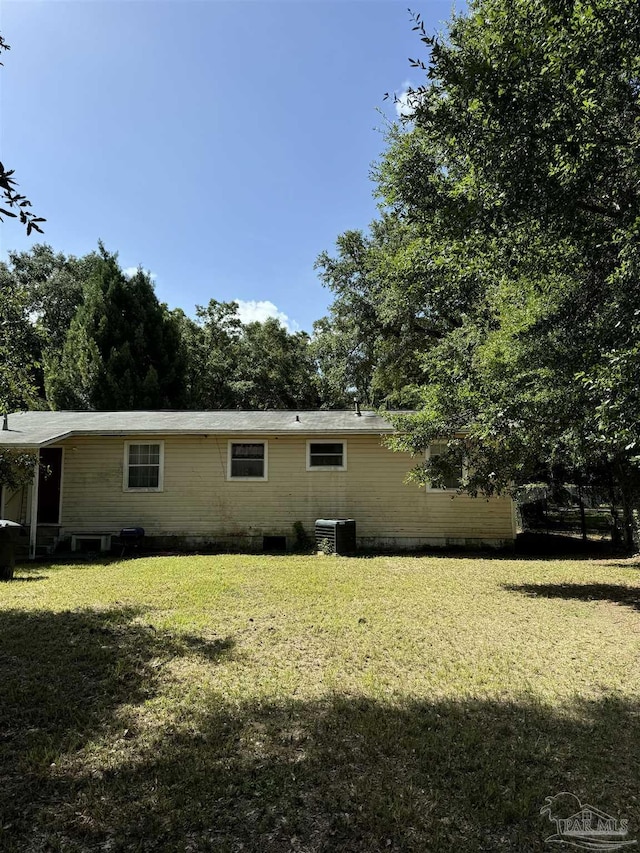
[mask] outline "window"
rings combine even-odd
[[[164,442],[143,443],[125,442],[124,489],[130,491],[163,491]]]
[[[455,453],[454,457],[450,464],[447,464],[443,479],[444,488],[450,490],[456,490],[460,488],[461,482],[465,477],[466,473],[462,452],[460,451]],[[432,459],[450,452],[447,442],[435,442],[430,445],[427,454],[427,459]],[[440,486],[431,486],[428,487],[436,490],[443,489]]]
[[[267,442],[240,443],[229,442],[228,479],[267,480]]]
[[[346,442],[321,442],[309,441],[307,444],[307,470],[321,470],[325,471],[334,470],[338,470],[342,471],[346,470]]]

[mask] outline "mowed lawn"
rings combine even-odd
[[[629,823],[629,838],[640,838],[640,564],[633,560],[529,560],[429,557],[352,558],[224,555],[145,558],[91,565],[39,565],[0,587],[0,850],[23,851],[348,851],[436,851],[522,851],[551,849],[543,842],[556,828],[540,811],[546,798],[564,791]]]

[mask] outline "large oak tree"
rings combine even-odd
[[[403,295],[415,318],[428,315],[438,334],[424,338],[419,352],[421,370],[419,415],[399,421],[408,432],[394,443],[419,454],[433,438],[448,437],[452,459],[463,448],[471,463],[468,490],[489,493],[540,478],[560,478],[609,490],[623,509],[627,543],[631,546],[640,490],[638,486],[640,335],[640,6],[633,0],[474,0],[466,13],[453,18],[444,37],[432,38],[417,15],[414,20],[424,55],[412,61],[425,79],[406,99],[414,110],[403,127],[394,129],[375,175],[384,216],[411,230],[417,251],[412,269],[392,281],[395,298]],[[415,476],[437,482],[448,459],[441,457],[430,466],[420,466]],[[410,335],[406,344],[415,353],[416,343]],[[338,297],[345,306],[350,295],[340,292]],[[387,252],[391,264],[398,253]]]

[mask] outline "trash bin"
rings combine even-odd
[[[22,525],[9,520],[0,519],[0,580],[12,580],[14,571],[16,549]]]

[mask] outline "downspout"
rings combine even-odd
[[[29,560],[34,560],[36,555],[37,533],[37,519],[38,501],[39,479],[40,466],[39,461],[39,449],[37,452],[37,462],[34,471],[34,477],[32,487],[30,525]]]

